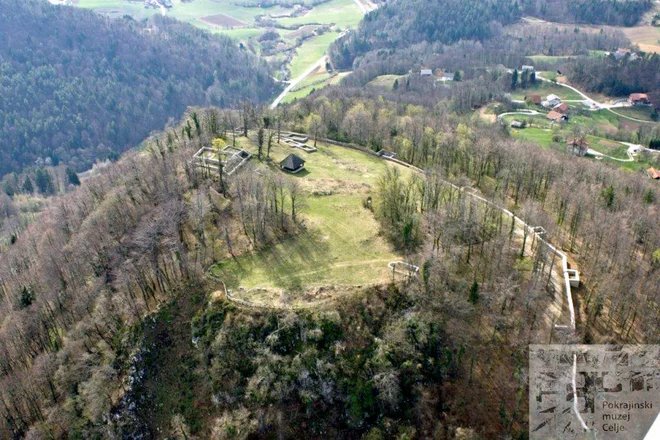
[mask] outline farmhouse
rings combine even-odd
[[[561,103],[561,104],[554,106],[553,109],[555,111],[562,114],[566,114],[568,112],[569,108],[568,104],[564,103]]]
[[[647,94],[643,93],[634,93],[630,95],[629,100],[632,105],[649,105],[650,103],[649,99]]]
[[[534,72],[535,70],[534,66],[530,65],[522,65],[522,69],[520,70],[525,71]]]
[[[515,121],[515,120],[511,122],[510,126],[513,128],[519,129],[523,129],[525,127],[523,123],[519,121]]]
[[[576,138],[570,138],[566,141],[567,146],[571,147],[574,154],[582,156],[585,155],[589,148],[589,142],[583,137],[578,137]]]
[[[421,69],[420,74],[422,76],[432,76],[433,72],[432,69]]]
[[[529,94],[525,96],[525,101],[532,103],[536,105],[541,105],[542,101],[542,99],[540,95],[538,94]]]
[[[654,180],[660,180],[660,172],[654,168],[652,167],[651,167],[647,169],[647,174],[649,177],[650,178]]]
[[[381,157],[392,159],[395,159],[396,157],[396,153],[394,152],[382,149],[381,150],[377,152],[377,155]]]
[[[294,154],[289,154],[284,160],[280,162],[280,167],[284,170],[291,173],[297,173],[303,170],[304,168],[305,161],[301,158]]]
[[[548,120],[555,122],[564,122],[568,120],[568,116],[562,114],[556,111],[552,110],[546,116]]]
[[[612,54],[616,60],[620,60],[624,58],[628,55],[630,60],[633,61],[639,58],[639,56],[630,49],[628,48],[619,48],[616,52],[612,53]]]
[[[561,100],[557,95],[551,94],[546,97],[546,98],[542,103],[543,106],[547,108],[552,108],[560,104],[561,104]]]

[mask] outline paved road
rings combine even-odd
[[[500,121],[504,116],[511,115],[518,115],[529,116],[540,115],[541,113],[537,111],[533,110],[522,110],[520,111],[512,112],[508,112],[500,114],[497,117],[498,121]]]
[[[603,109],[607,110],[620,117],[637,122],[646,123],[654,123],[618,113],[612,109],[621,108],[628,108],[632,106],[625,100],[619,100],[612,104],[600,103],[594,100],[578,89],[572,86],[558,82],[554,82],[543,77],[537,72],[535,76],[543,81],[550,82],[569,89],[579,94],[584,100],[567,100],[564,102],[580,102],[586,105],[590,111],[597,111]]]
[[[289,82],[289,84],[284,90],[273,102],[270,107],[272,109],[276,108],[285,96],[297,85],[314,71],[321,66],[325,66],[328,56],[324,55],[312,65],[302,74],[296,78]]]

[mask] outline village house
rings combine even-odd
[[[616,60],[620,60],[624,58],[628,55],[629,55],[629,59],[633,61],[639,58],[639,56],[630,49],[628,48],[618,48],[616,52],[612,53],[612,54]]]
[[[444,72],[442,76],[440,77],[440,81],[446,82],[449,81],[453,81],[454,77],[454,76],[452,73],[448,72]]]
[[[633,105],[649,105],[650,103],[648,95],[644,93],[632,93],[629,98],[629,102]]]
[[[297,173],[304,170],[305,161],[301,158],[294,154],[289,154],[284,160],[280,162],[280,166],[282,170],[292,173]]]
[[[556,111],[552,110],[546,115],[547,119],[553,122],[564,122],[568,120],[568,116],[560,113]]]
[[[547,108],[552,108],[560,104],[561,104],[561,100],[557,95],[551,94],[546,97],[546,98],[542,103],[543,106]]]
[[[524,98],[526,102],[531,103],[535,105],[541,105],[542,101],[541,95],[537,94],[529,94],[524,96]]]
[[[654,180],[660,180],[660,172],[654,168],[652,167],[651,167],[647,169],[647,174],[649,177],[650,178]]]
[[[584,156],[587,152],[589,148],[589,143],[585,137],[579,137],[575,138],[570,138],[566,141],[567,146],[571,148],[573,153],[580,156]]]
[[[422,76],[432,76],[433,74],[433,73],[432,69],[421,69],[420,74]]]
[[[553,107],[553,110],[557,112],[565,115],[569,111],[569,107],[568,104],[564,103],[560,103],[562,104],[556,105],[557,106]]]
[[[522,66],[521,70],[524,71],[534,72],[535,70],[534,66],[528,65],[522,65]]]

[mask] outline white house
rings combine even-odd
[[[561,100],[557,95],[551,94],[546,97],[546,99],[542,102],[542,106],[546,107],[547,108],[553,108],[561,104]]]
[[[534,72],[535,70],[534,66],[528,65],[522,65],[522,71],[526,71]]]
[[[420,74],[422,76],[431,76],[433,74],[432,69],[421,69]]]

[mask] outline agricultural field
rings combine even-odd
[[[300,47],[296,49],[296,55],[294,56],[290,65],[291,77],[294,78],[301,74],[322,57],[327,51],[330,45],[340,34],[336,32],[329,32],[322,35],[316,36],[305,41]]]
[[[323,3],[315,7],[306,14],[295,17],[278,19],[278,22],[285,26],[292,26],[308,24],[328,24],[335,25],[342,30],[352,27],[356,27],[362,17],[362,13],[353,0],[333,0],[326,3]]]
[[[635,44],[639,46],[640,50],[648,52],[660,53],[660,27],[646,26],[638,26],[630,28],[621,28],[620,30]]]
[[[223,280],[229,289],[247,289],[239,291],[242,299],[252,300],[249,289],[262,300],[273,292],[292,296],[309,293],[309,289],[317,289],[323,286],[364,286],[375,283],[386,282],[391,276],[387,263],[404,259],[379,235],[379,226],[372,212],[363,205],[366,198],[374,193],[377,180],[387,167],[398,167],[405,176],[410,176],[408,170],[362,152],[319,143],[317,152],[308,154],[284,145],[275,145],[271,153],[272,161],[270,166],[280,172],[276,165],[287,155],[293,152],[306,160],[305,171],[287,177],[298,180],[305,195],[304,207],[301,214],[304,219],[305,229],[297,235],[260,250],[226,261],[211,268],[211,274]],[[254,145],[242,143],[242,147],[256,151]]]

